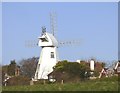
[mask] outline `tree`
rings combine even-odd
[[[80,64],[76,62],[72,62],[62,61],[63,62],[58,62],[54,68],[53,75],[54,73],[54,75],[57,79],[58,80],[62,79],[65,80],[70,81],[68,80],[72,81],[70,80],[74,80],[77,79],[75,80],[83,79],[87,78],[89,75],[88,76],[90,69],[89,71],[89,67],[84,64]]]
[[[9,64],[7,72],[8,72],[8,75],[12,76],[16,75],[15,74],[16,63],[15,60],[11,60],[11,63]]]
[[[21,74],[24,76],[28,76],[26,77],[32,78],[34,76],[36,69],[38,61],[39,58],[37,57],[34,57],[30,58],[21,60],[19,64],[20,64],[20,66]]]
[[[103,69],[106,65],[103,61],[102,63],[102,67]]]

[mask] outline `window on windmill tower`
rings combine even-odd
[[[54,58],[54,52],[51,52],[51,58]]]

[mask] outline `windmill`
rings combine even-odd
[[[52,72],[53,70],[53,66],[55,66],[58,61],[57,57],[58,55],[57,56],[57,51],[58,43],[55,37],[51,34],[46,32],[46,28],[44,26],[42,29],[42,33],[41,37],[38,37],[39,41],[38,46],[42,47],[42,48],[39,60],[35,74],[34,80],[35,78],[35,80],[38,79],[48,79],[48,74]]]
[[[53,67],[55,66],[58,61],[58,55],[57,50],[58,46],[58,42],[54,35],[55,30],[55,26],[54,23],[55,25],[54,21],[55,22],[53,14],[51,15],[50,13],[51,21],[51,28],[52,34],[47,32],[46,33],[46,28],[44,27],[42,27],[42,33],[40,37],[37,38],[39,39],[38,46],[40,46],[42,48],[38,64],[36,70],[34,78],[35,80],[42,79],[48,79],[48,74],[49,74],[53,71]]]
[[[79,44],[79,41],[74,41],[76,40],[71,41],[67,41],[59,42],[58,41],[55,36],[55,33],[57,29],[56,30],[57,26],[56,19],[56,14],[54,13],[50,13],[50,19],[51,29],[51,33],[49,33],[46,31],[46,27],[44,27],[43,25],[42,30],[41,36],[38,37],[38,41],[39,40],[37,45],[42,48],[41,51],[39,59],[36,70],[35,75],[33,79],[35,81],[41,79],[48,79],[48,74],[49,74],[53,71],[53,67],[55,66],[59,59],[57,58],[59,58],[58,55],[57,49],[59,46],[68,45],[75,44]],[[26,46],[31,47],[35,47],[36,45],[36,41],[28,41],[27,43],[26,41]]]

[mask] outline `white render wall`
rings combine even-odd
[[[37,68],[35,75],[35,79],[48,79],[48,74],[52,72],[53,71],[53,67],[55,66],[58,61],[57,59],[58,57],[57,52],[57,48],[55,47],[43,47],[41,52],[40,57]],[[54,58],[51,58],[51,52],[54,52]],[[37,75],[38,72],[38,77]]]
[[[95,63],[94,60],[90,60],[90,70],[94,71],[94,67]]]

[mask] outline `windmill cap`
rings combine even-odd
[[[55,46],[55,47],[58,47],[58,43],[56,39],[52,34],[46,32],[46,34],[43,34],[41,37],[38,37],[40,40],[39,40],[39,46]],[[41,40],[47,40],[45,42]],[[47,42],[46,42],[47,41]]]

